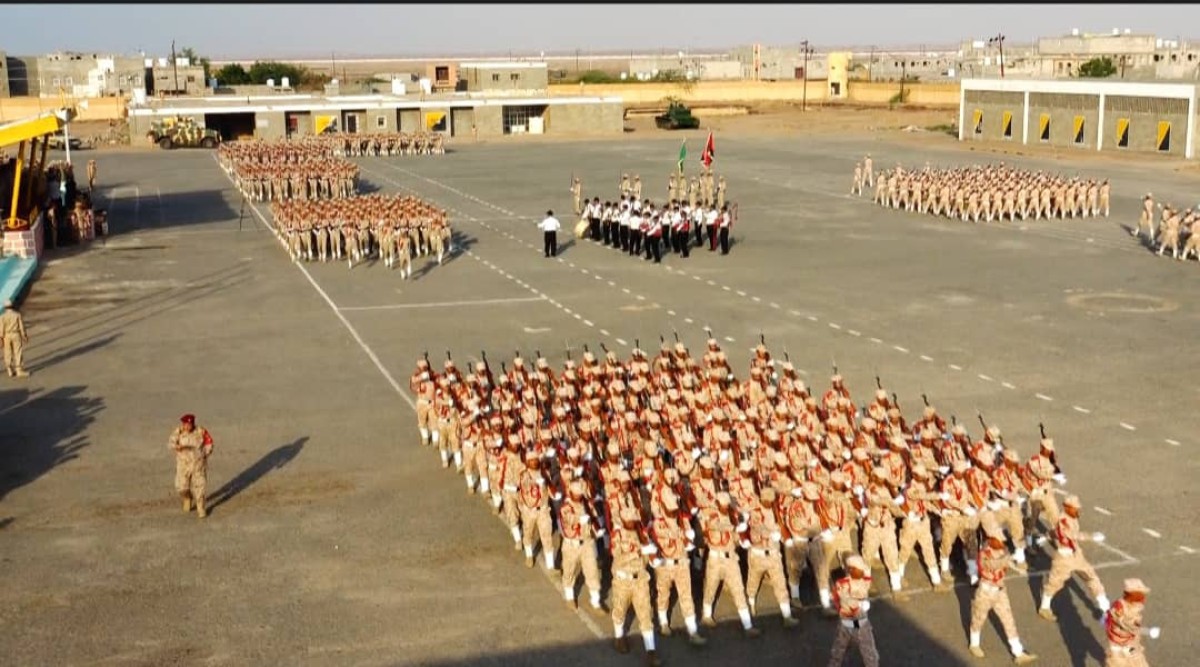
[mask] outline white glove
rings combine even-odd
[[[695,534],[693,530],[689,528],[685,532],[685,536],[690,540],[694,540],[695,538]]]
[[[1060,485],[1065,485],[1067,481],[1066,477],[1061,473],[1059,473],[1054,475],[1052,479]]]
[[[946,492],[942,492],[938,494],[938,498],[943,501],[947,501],[950,499],[950,495]]]
[[[967,506],[964,510],[964,515],[971,517],[975,516],[978,512],[972,507]]]
[[[719,455],[719,461],[723,462],[729,459],[730,455],[729,450],[722,450]]]
[[[747,523],[744,521],[738,524],[737,523],[736,529],[738,532],[745,531],[747,528]]]
[[[652,568],[653,567],[657,568],[658,567],[662,564],[662,560],[658,558],[656,558],[651,561]]]
[[[426,372],[421,375],[421,379],[424,380],[428,380],[429,378],[429,374],[430,373]]]
[[[944,475],[948,473],[949,469],[949,467],[945,466],[940,466],[939,465],[938,470],[941,475]]]
[[[908,513],[907,516],[908,519],[913,522],[918,522],[922,519],[918,514],[914,513]]]
[[[770,534],[770,540],[773,542],[780,542],[782,538],[780,532],[776,531]]]
[[[690,552],[694,551],[696,547],[695,546],[694,544],[688,544],[685,549],[686,552]]]
[[[561,501],[562,497],[562,493],[555,493],[551,498],[555,501]]]
[[[731,381],[735,379],[735,376],[731,373],[730,372],[727,376],[727,380],[729,380]]]
[[[652,544],[642,547],[641,552],[644,555],[652,555],[657,553],[657,548]]]
[[[579,522],[586,525],[587,524],[591,521],[591,517],[589,515],[585,514],[580,517]]]
[[[1097,532],[1092,535],[1092,541],[1099,543],[1104,542],[1106,538],[1104,534],[1099,532]]]
[[[870,601],[865,601],[860,604],[860,610],[864,613],[868,612],[870,608]]]
[[[741,414],[740,416],[739,414],[739,421],[744,422],[746,421],[746,417],[745,414]]]
[[[867,516],[868,512],[867,508],[863,507],[865,508],[860,509],[859,512],[860,517],[866,518],[865,517]]]
[[[854,494],[858,496],[863,496],[864,488],[860,485],[854,485],[853,490]]]
[[[795,487],[790,492],[792,496],[798,498],[802,497],[802,491],[799,487]]]
[[[794,541],[792,538],[788,538],[784,543],[789,548],[794,546]]]
[[[987,507],[993,511],[997,511],[1003,508],[1004,503],[1001,500],[995,499],[987,501]]]
[[[699,508],[697,507],[693,507],[690,512],[692,516],[694,516],[698,515]]]
[[[601,528],[596,531],[596,537],[601,538],[605,535],[606,531],[605,529]]]
[[[1149,629],[1148,634],[1152,639],[1156,639],[1160,636],[1161,632],[1161,627],[1156,626]]]
[[[751,548],[751,543],[747,540],[743,540],[739,542],[739,543],[742,548],[747,550]]]
[[[819,463],[819,461],[814,457],[815,458],[810,458],[807,465],[811,468],[812,467],[816,467]]]
[[[828,529],[824,529],[820,534],[820,539],[824,542],[831,542],[833,538],[833,533]]]
[[[506,485],[505,487],[504,485],[504,490],[511,493],[514,493],[518,491],[518,487],[510,485]]]
[[[842,454],[842,458],[845,460],[850,460],[852,457],[851,452],[847,449],[843,449]]]
[[[555,450],[549,447],[544,455],[543,455],[545,459],[551,459],[555,458],[556,454]]]
[[[702,451],[698,448],[694,448],[691,453],[693,460],[698,460],[702,455]]]
[[[894,505],[899,506],[905,502],[905,498],[903,494],[899,494],[891,500],[893,501]]]

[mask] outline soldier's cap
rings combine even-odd
[[[845,562],[846,568],[850,570],[854,570],[863,573],[869,573],[866,563],[862,557],[856,554],[848,557]]]
[[[595,361],[595,355],[589,351],[584,353],[584,361],[589,363]]]
[[[13,301],[10,299],[6,299],[4,302],[4,307],[7,308],[11,309],[14,305]]]
[[[1010,448],[1006,448],[1003,453],[1003,459],[1010,462],[1017,463],[1020,461],[1019,454],[1014,450]]]
[[[1079,497],[1073,494],[1066,497],[1063,502],[1064,507],[1068,506],[1072,506],[1076,508],[1081,508],[1081,503]]]
[[[908,449],[908,444],[902,436],[896,435],[890,439],[889,443],[891,444],[893,448],[900,450]]]
[[[789,361],[784,361],[781,365],[782,369],[786,371],[790,372],[794,370],[794,365]]]
[[[953,435],[965,435],[966,431],[965,427],[961,424],[955,424],[951,431]]]
[[[843,382],[844,378],[841,374],[834,374],[831,378],[831,383],[836,384]]]
[[[782,403],[780,403],[775,406],[774,413],[781,415],[787,415],[787,407]]]
[[[620,513],[620,518],[623,524],[629,525],[637,523],[640,518],[637,510],[631,507],[625,507]]]
[[[924,478],[928,476],[928,471],[923,464],[917,463],[912,466],[911,471],[912,475],[918,477]]]
[[[923,413],[925,418],[930,419],[936,415],[936,409],[932,406],[925,406]]]
[[[781,468],[789,466],[789,460],[787,456],[784,452],[776,452],[773,457],[773,461],[776,466]]]
[[[965,472],[970,468],[970,464],[964,460],[959,459],[959,460],[954,461],[952,469],[954,473],[961,473]]]
[[[994,426],[990,426],[986,432],[989,437],[994,440],[999,438],[1001,434],[999,428]]]
[[[550,367],[548,362],[544,357],[539,357],[536,362],[536,367],[543,369]]]
[[[880,478],[885,480],[889,478],[889,473],[887,469],[881,466],[875,466],[871,472],[873,476]]]
[[[717,348],[719,345],[718,341],[714,338],[709,338],[706,342],[709,347]]]
[[[857,460],[864,461],[870,458],[868,453],[866,449],[861,447],[854,447],[851,451],[852,457]]]
[[[774,488],[768,486],[763,488],[760,493],[760,499],[764,505],[771,505],[776,501],[777,494]]]
[[[193,425],[195,424],[195,415],[190,413],[182,415],[180,419],[181,423]]]
[[[887,394],[886,390],[882,389],[876,389],[875,395],[878,400],[887,400]]]
[[[780,439],[780,434],[774,429],[772,428],[765,431],[765,436],[768,441],[776,441]]]
[[[524,362],[523,358],[519,356],[516,356],[513,360],[513,365],[516,366],[522,366]]]
[[[581,480],[576,480],[569,485],[569,493],[573,496],[581,496],[585,493],[586,489],[584,482]]]
[[[686,353],[686,347],[682,342],[677,342],[674,347],[675,351],[680,354]]]
[[[1144,594],[1150,592],[1150,588],[1141,580],[1137,578],[1132,578],[1124,580],[1123,587],[1125,592],[1141,593]]]
[[[821,494],[821,489],[817,483],[810,481],[804,481],[801,487],[803,496],[806,500],[815,501],[819,499]]]
[[[1043,438],[1040,442],[1041,448],[1051,452],[1055,451],[1054,441],[1050,438]]]
[[[427,368],[429,364],[428,363],[423,357],[422,359],[418,359],[417,364],[418,368]]]
[[[718,504],[722,506],[728,506],[731,502],[731,498],[729,493],[725,492],[719,492],[716,497]]]
[[[887,417],[895,419],[901,417],[901,413],[899,409],[895,407],[887,409]]]
[[[617,480],[622,483],[628,483],[632,482],[630,474],[627,471],[622,469],[618,472],[617,476]]]
[[[863,430],[869,430],[877,427],[877,423],[875,419],[871,417],[864,417],[861,421],[860,425]]]
[[[537,452],[532,449],[530,449],[525,452],[524,458],[525,462],[537,462],[539,459]]]
[[[606,450],[607,454],[611,456],[620,456],[620,449],[617,443],[614,441],[607,444]]]
[[[846,476],[841,470],[835,470],[830,475],[830,480],[833,485],[838,486],[844,486],[847,482]]]
[[[739,471],[747,473],[753,471],[754,467],[753,461],[748,458],[741,460],[739,467]]]

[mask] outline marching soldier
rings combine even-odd
[[[198,518],[206,518],[206,498],[207,464],[214,445],[212,437],[205,428],[196,426],[196,416],[190,413],[181,416],[180,425],[175,428],[169,439],[169,446],[175,453],[176,467],[175,488],[182,501],[183,511],[190,513],[194,504]]]
[[[980,644],[982,627],[989,614],[994,611],[1004,631],[1016,664],[1027,664],[1036,660],[1037,656],[1026,652],[1019,638],[1011,612],[1011,608],[1004,581],[1010,563],[1009,556],[1002,536],[996,532],[988,532],[984,546],[980,549],[978,558],[979,580],[971,606],[971,617],[969,631],[969,650],[975,657],[985,657]]]
[[[867,563],[859,555],[850,555],[846,560],[847,575],[837,580],[834,586],[833,600],[839,624],[828,667],[842,667],[846,653],[852,643],[856,645],[865,667],[879,667],[879,657],[871,624],[867,617],[871,605],[868,599],[871,580]]]
[[[520,519],[526,567],[533,567],[535,540],[539,541],[547,570],[554,570],[554,544],[552,534],[550,499],[547,481],[541,470],[540,459],[535,451],[529,449],[525,455],[525,468],[518,477]]]
[[[707,627],[717,627],[713,615],[713,609],[718,587],[723,584],[725,592],[732,596],[742,624],[745,636],[749,638],[758,638],[762,632],[753,626],[748,604],[736,549],[739,544],[739,535],[747,529],[745,522],[740,520],[735,524],[730,495],[721,491],[717,496],[717,505],[700,511],[700,523],[703,528],[707,550],[703,591],[703,618],[701,622]]]
[[[582,199],[582,187],[580,178],[576,176],[573,176],[570,190],[572,194],[573,208],[576,216],[580,216],[583,212]]]
[[[612,531],[612,556],[611,613],[615,638],[614,645],[618,653],[624,654],[630,651],[624,628],[627,613],[632,605],[641,634],[647,655],[647,665],[661,665],[656,653],[649,585],[650,577],[645,568],[645,557],[654,551],[653,545],[644,545],[641,540],[640,518],[637,510],[631,507],[621,509],[618,516],[619,522]]]
[[[748,526],[749,547],[748,551],[747,592],[751,616],[755,615],[755,602],[760,586],[764,581],[770,586],[780,608],[784,627],[796,627],[800,623],[793,618],[783,561],[782,542],[782,530],[777,520],[777,493],[772,487],[765,487],[760,492],[758,500],[749,511]]]
[[[1056,547],[1052,555],[1051,569],[1042,593],[1039,614],[1042,618],[1053,621],[1058,619],[1050,608],[1051,600],[1062,588],[1072,574],[1077,572],[1093,596],[1101,613],[1108,611],[1110,605],[1102,584],[1094,569],[1086,559],[1080,547],[1082,541],[1103,542],[1105,538],[1102,533],[1084,534],[1079,530],[1080,499],[1072,494],[1063,501],[1064,516],[1059,519],[1053,535]]]
[[[1148,667],[1141,638],[1146,635],[1155,640],[1161,635],[1160,627],[1143,628],[1143,619],[1145,599],[1150,590],[1141,580],[1135,578],[1124,581],[1124,595],[1114,603],[1104,616],[1104,628],[1109,645],[1105,652],[1104,667]]]
[[[707,641],[699,634],[692,591],[690,571],[688,565],[689,555],[695,548],[692,540],[695,535],[686,518],[681,515],[677,496],[669,489],[664,489],[662,497],[662,512],[652,522],[652,536],[658,551],[652,562],[657,589],[657,609],[660,632],[665,636],[671,636],[670,619],[670,600],[671,588],[675,589],[688,634],[690,644],[702,647]]]

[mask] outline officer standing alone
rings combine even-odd
[[[544,256],[548,258],[556,256],[557,252],[557,232],[561,227],[561,223],[555,218],[552,210],[548,210],[545,218],[538,225],[544,236]]]

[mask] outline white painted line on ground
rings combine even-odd
[[[813,322],[818,322],[819,318],[815,316],[811,315],[807,315],[807,319]]]
[[[623,293],[627,294],[631,294],[631,290],[627,288],[622,288]]]
[[[589,320],[583,320],[584,324],[590,327],[594,327],[594,323]]]
[[[607,281],[607,284],[611,287],[615,287],[616,285],[614,281]]]
[[[642,295],[637,295],[636,298],[640,301],[644,301],[645,299],[646,298]]]
[[[752,300],[759,303],[761,302],[761,299],[759,297],[755,296],[751,298],[753,299]]]
[[[722,286],[722,289],[725,291],[731,291],[731,288],[728,286]]]
[[[1035,396],[1037,398],[1044,401],[1050,402],[1054,400],[1052,397],[1040,393],[1036,393]]]
[[[788,310],[789,314],[795,316],[799,316],[802,314],[798,311],[794,310]]]
[[[565,307],[564,312],[569,315],[574,313],[573,312],[571,309]]]
[[[672,310],[669,310],[667,311],[669,316],[675,316],[676,314],[676,312]]]
[[[737,293],[738,295],[743,297],[747,296],[747,292],[738,289]],[[729,290],[729,288],[725,286],[724,290]]]
[[[694,275],[692,276],[694,280],[699,281],[703,279],[698,275]]]
[[[986,375],[982,374],[977,374],[977,377],[982,380],[990,382],[994,381],[994,379]]]
[[[578,313],[574,313],[573,316],[574,318],[578,320],[582,320],[582,316]]]
[[[606,330],[604,329],[600,329],[599,332],[604,336],[608,336],[611,334]]]
[[[893,346],[893,349],[902,353],[909,353],[909,350],[903,347],[899,346]]]
[[[1092,410],[1076,405],[1072,405],[1072,409],[1083,414],[1090,414]]]
[[[1165,439],[1166,443],[1173,446],[1180,446],[1180,442],[1172,439]]]
[[[1160,532],[1149,528],[1142,528],[1142,531],[1153,538],[1157,539],[1161,539],[1162,536]]]
[[[693,324],[694,322],[695,321],[691,318],[685,318],[685,322],[689,324]]]
[[[714,286],[716,285],[715,281],[711,280],[707,280],[709,281],[706,281],[709,286]]]
[[[773,302],[769,305],[774,309],[779,309],[782,307],[777,303]]]
[[[949,364],[949,368],[950,368],[957,371],[962,371],[963,369],[962,367],[955,364]]]
[[[932,362],[935,360],[934,359],[926,355],[920,355],[920,359],[927,362]]]
[[[627,343],[624,339],[618,338],[614,339],[620,344],[624,346],[628,344]]]
[[[531,297],[505,298],[494,299],[461,301],[452,301],[408,304],[395,304],[371,306],[350,306],[340,307],[339,310],[345,312],[354,311],[391,310],[402,309],[433,308],[501,304],[541,301],[545,300],[543,296]]]
[[[1002,382],[1002,386],[1008,389],[1016,389],[1015,385],[1011,383],[1007,382]]]
[[[1132,425],[1125,422],[1120,422],[1120,426],[1124,429],[1131,431],[1135,431],[1136,427]]]
[[[1197,551],[1191,547],[1180,545],[1180,550],[1184,551],[1184,552],[1189,554],[1193,554],[1197,553]]]
[[[731,337],[726,336],[724,339],[726,342],[733,343],[736,341]]]
[[[883,342],[881,339],[873,337],[872,337],[868,339],[873,343],[878,344],[882,344]]]
[[[1104,508],[1099,506],[1094,506],[1094,510],[1103,515],[1108,516],[1112,516],[1112,512]]]
[[[853,336],[857,337],[861,337],[862,333],[856,330],[850,329],[846,332]]]
[[[840,330],[842,327],[838,324],[830,322],[828,325],[831,328],[836,330]]]

